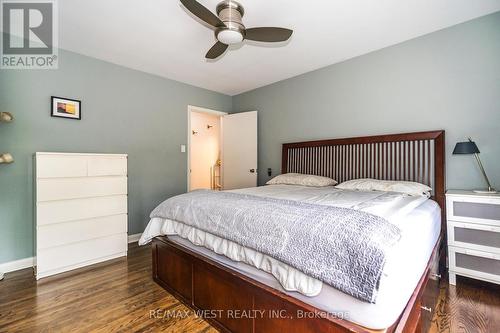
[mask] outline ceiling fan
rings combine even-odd
[[[262,42],[280,42],[288,40],[293,33],[290,29],[274,27],[259,27],[246,29],[242,22],[242,18],[244,14],[244,9],[242,5],[235,1],[231,0],[225,0],[219,3],[216,8],[217,16],[212,12],[195,0],[180,0],[183,5],[193,14],[214,28],[217,41],[207,53],[205,56],[208,59],[215,59],[224,53],[230,44],[237,44],[241,42],[245,39]]]

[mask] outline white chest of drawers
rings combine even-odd
[[[41,278],[99,262],[127,255],[127,155],[110,154],[35,153],[35,179],[36,263],[36,279]]]
[[[500,194],[478,194],[471,191],[451,190],[446,193],[447,201],[447,229],[449,260],[449,284],[456,284],[456,275],[465,276],[494,283],[500,284]]]

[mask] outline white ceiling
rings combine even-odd
[[[306,1],[288,0],[240,0],[245,9],[244,23],[246,27],[269,26],[280,26],[293,29],[294,33],[289,42],[271,46],[248,41],[239,46],[233,46],[221,57],[213,62],[205,60],[204,55],[214,42],[213,32],[193,18],[177,0],[59,0],[60,47],[72,51],[128,67],[230,95],[234,95],[246,91],[332,64],[500,10],[500,0],[310,0]],[[214,11],[219,0],[199,0],[203,5]]]

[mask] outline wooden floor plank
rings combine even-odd
[[[500,332],[500,286],[488,283],[457,276],[457,286],[448,285],[447,281],[442,281],[440,291],[440,295],[431,327],[430,332],[435,333],[492,333]]]
[[[32,269],[27,269],[6,274],[5,280],[0,283],[0,332],[148,332],[188,332],[213,333],[217,331],[154,282],[151,277],[151,250],[149,246],[143,247],[131,244],[127,258],[120,258],[44,279],[37,282],[33,277]],[[431,328],[432,333],[476,332],[481,333],[500,332],[500,287],[459,277],[457,286],[448,286],[447,281],[442,282],[436,313]],[[163,317],[153,316],[156,310],[168,315]]]

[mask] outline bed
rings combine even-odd
[[[432,199],[415,205],[404,214],[383,216],[401,228],[403,241],[387,262],[380,284],[380,295],[375,303],[362,302],[324,283],[319,290],[310,289],[311,295],[307,295],[307,288],[287,285],[273,270],[269,258],[264,261],[268,267],[266,271],[214,248],[213,244],[202,244],[189,238],[189,234],[197,238],[193,230],[182,233],[182,228],[153,239],[153,278],[161,286],[192,308],[206,314],[205,318],[221,331],[236,332],[371,332],[375,331],[394,332],[411,332],[426,331],[431,319],[437,292],[438,262],[443,258],[441,249],[443,233],[444,195],[444,131],[427,132],[328,140],[284,144],[282,152],[282,173],[290,172],[328,176],[341,182],[359,178],[414,181],[429,185],[433,191]],[[345,202],[349,207],[352,194],[329,189],[305,188],[287,185],[274,185],[236,191],[257,196],[281,198],[289,200],[308,201],[328,205],[328,200]],[[295,273],[290,280],[307,286],[316,284]],[[380,202],[383,196],[371,198],[369,193],[363,205],[373,210],[373,202]],[[278,260],[275,267],[278,272],[289,271],[289,267],[283,268]],[[247,250],[238,249],[232,253],[245,253],[244,257],[252,257]],[[145,234],[158,235],[147,228]],[[153,229],[154,221],[147,227]]]

